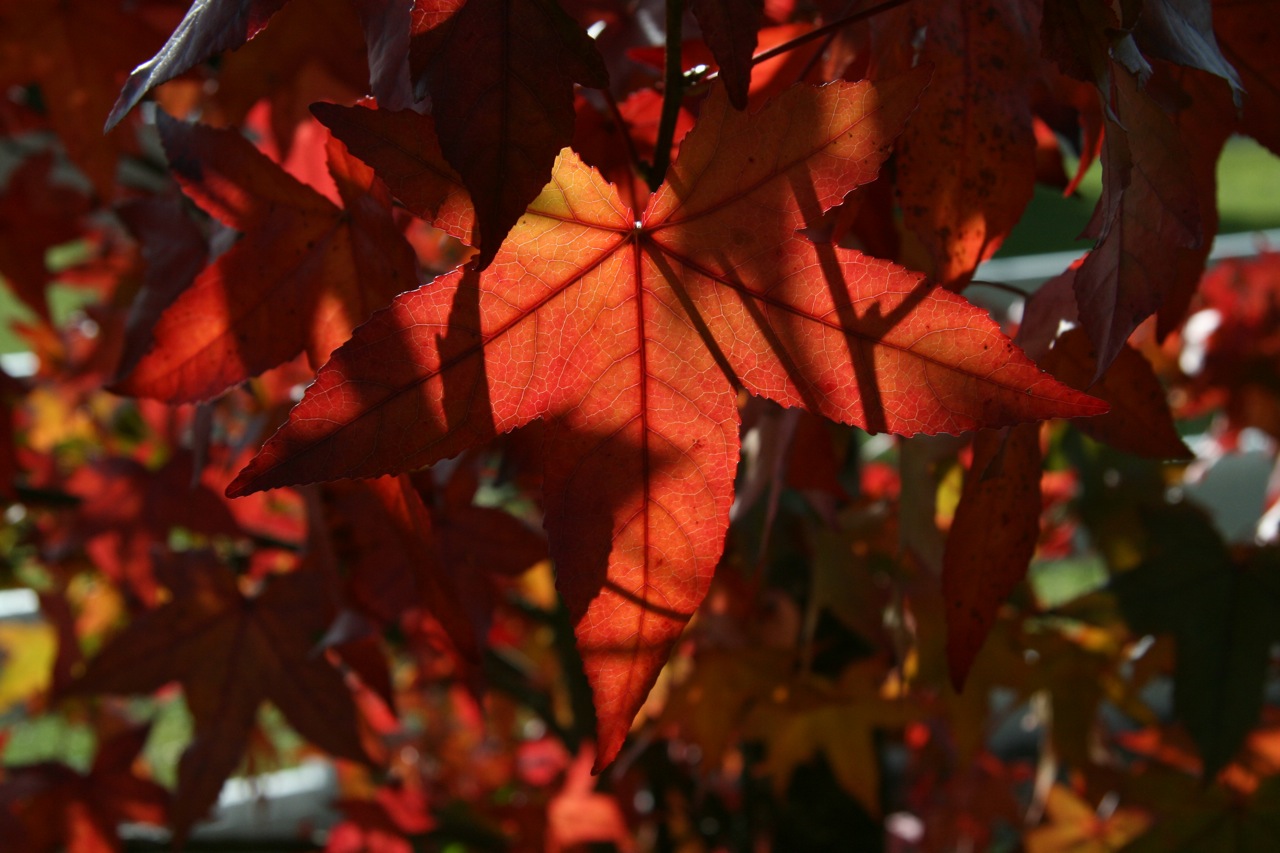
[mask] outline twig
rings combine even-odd
[[[1005,283],[985,280],[972,279],[969,283],[973,285],[985,286],[1009,293],[1023,299],[1028,298],[1030,294],[1014,286]]]
[[[670,152],[674,139],[675,128],[682,103],[684,87],[681,48],[682,34],[683,0],[666,0],[666,36],[663,102],[653,165],[648,178],[650,189],[656,191],[664,179],[670,160]]]
[[[909,0],[887,0],[874,6],[839,18],[752,57],[752,64],[756,65],[834,32],[843,27],[869,18],[911,1]],[[709,81],[718,76],[718,71],[707,75],[704,80]]]
[[[802,82],[817,64],[825,53],[829,50],[837,35],[834,31],[827,35],[820,49],[814,52],[807,62],[797,77],[797,82]],[[855,0],[848,0],[841,15],[848,14],[848,9],[854,5]]]

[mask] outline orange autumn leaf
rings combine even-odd
[[[1144,833],[1151,824],[1151,817],[1144,812],[1129,807],[1120,807],[1108,815],[1102,815],[1069,789],[1061,785],[1054,785],[1048,796],[1046,806],[1046,824],[1027,831],[1023,840],[1027,853],[1107,853],[1120,849]]]
[[[639,216],[624,207],[614,189],[569,151],[561,152],[550,184],[521,218],[488,270],[459,270],[396,300],[338,350],[284,426],[230,487],[231,495],[321,479],[371,476],[425,466],[536,419],[545,421],[544,470],[545,526],[599,716],[600,763],[612,761],[673,643],[706,593],[723,547],[738,452],[737,388],[872,430],[904,434],[948,432],[1103,411],[1103,405],[1041,373],[981,311],[904,269],[850,250],[816,245],[797,231],[840,202],[851,188],[872,180],[928,77],[925,69],[889,81],[795,88],[753,115],[734,112],[719,87],[710,95],[665,182]],[[424,162],[395,193],[403,198],[442,174],[440,164]]]
[[[744,724],[746,737],[763,741],[766,758],[757,771],[770,779],[776,794],[784,794],[796,770],[821,755],[825,758],[838,784],[872,815],[881,816],[881,769],[876,757],[876,736],[878,731],[898,731],[921,717],[921,709],[912,699],[884,697],[879,686],[879,664],[869,659],[848,668],[837,685],[815,676],[797,678],[790,686],[776,690],[769,699],[754,705]]]

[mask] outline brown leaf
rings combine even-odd
[[[477,210],[477,270],[488,266],[514,224],[550,179],[558,152],[573,140],[573,83],[599,88],[608,84],[608,73],[591,39],[553,0],[470,0],[450,17],[414,37],[420,48],[410,54],[414,72],[432,97],[432,112],[444,156],[462,178]]]
[[[1027,4],[1009,0],[956,3],[946,0],[921,9],[928,17],[921,62],[935,66],[933,76],[921,99],[921,106],[899,139],[899,187],[905,224],[920,236],[931,256],[933,278],[955,291],[965,286],[979,263],[994,254],[1032,197],[1035,178],[1035,149],[1030,102],[1030,75],[1036,20]]]

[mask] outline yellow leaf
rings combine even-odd
[[[1028,830],[1024,838],[1025,853],[1113,853],[1146,831],[1151,822],[1150,817],[1141,811],[1125,808],[1116,809],[1104,818],[1068,788],[1057,784],[1050,792],[1046,805],[1047,824]]]
[[[0,624],[0,685],[0,714],[6,713],[16,705],[25,701],[47,688],[57,647],[55,629],[43,622],[7,622]]]

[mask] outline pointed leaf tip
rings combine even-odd
[[[251,39],[266,26],[268,19],[286,4],[287,0],[195,0],[166,43],[151,59],[135,68],[124,85],[105,123],[104,133],[111,131],[128,112],[153,88],[176,77],[216,54],[238,47]]]
[[[232,386],[305,352],[311,364],[317,368],[363,319],[417,282],[415,254],[393,217],[389,199],[370,171],[335,142],[328,148],[328,163],[345,207],[339,207],[311,187],[298,181],[234,130],[183,122],[158,112],[157,124],[163,146],[183,192],[207,213],[244,235],[227,251],[206,267],[160,316],[152,332],[153,346],[114,387],[125,393],[173,402],[189,402],[213,398]]]

